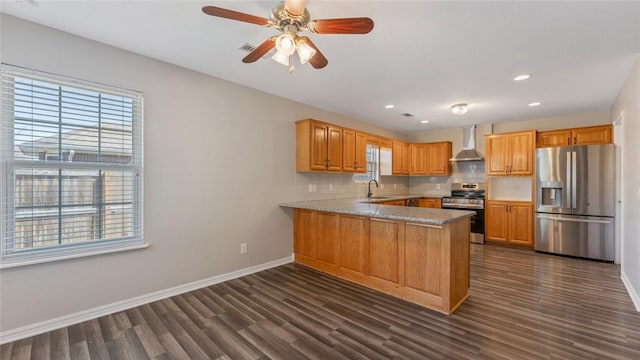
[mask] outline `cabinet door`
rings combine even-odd
[[[525,132],[517,134],[511,134],[509,137],[509,146],[508,148],[510,161],[508,163],[509,167],[506,172],[510,175],[530,175],[533,173],[534,139],[534,132]]]
[[[311,161],[310,168],[313,170],[327,170],[327,154],[328,128],[326,125],[313,122],[311,124],[311,142],[310,146],[311,148],[310,155]]]
[[[296,209],[294,211],[294,252],[296,255],[300,255],[311,258],[316,258],[316,245],[315,232],[314,230],[317,225],[315,222],[315,212],[306,210]]]
[[[337,127],[332,126],[328,126],[327,131],[327,135],[328,139],[327,144],[327,170],[330,171],[338,171],[338,172],[342,170],[342,129]]]
[[[340,219],[338,214],[334,213],[330,213],[316,212],[316,228],[317,233],[315,236],[316,244],[316,259],[332,265],[339,266],[340,242]]]
[[[485,231],[487,240],[506,242],[508,238],[508,227],[507,206],[507,202],[489,202],[485,208]]]
[[[429,166],[427,170],[427,174],[432,175],[450,175],[450,163],[449,161],[452,155],[452,147],[450,142],[440,142],[438,143],[433,143],[429,144],[429,158],[427,162]]]
[[[343,269],[365,275],[369,275],[369,219],[365,217],[342,215],[340,217],[340,234],[341,238],[340,245],[340,264]]]
[[[343,132],[343,158],[342,162],[343,168],[341,169],[345,172],[354,172],[356,164],[356,132],[352,130],[344,129]]]
[[[358,133],[358,131],[355,135],[355,172],[360,173],[365,173],[367,170],[367,166],[366,162],[367,160],[366,156],[367,146],[367,135],[363,133]]]
[[[404,238],[403,228],[401,226],[402,222],[371,218],[370,221],[369,256],[370,266],[370,276],[375,278],[384,280],[392,283],[399,284],[401,277],[401,271],[400,266],[405,260],[399,255],[403,254],[403,245],[401,242]]]
[[[426,166],[426,152],[427,144],[409,144],[410,154],[410,167],[409,171],[411,175],[426,175],[427,171]]]
[[[573,129],[573,145],[580,145],[603,144],[607,144],[612,143],[612,125],[604,125],[606,126],[601,126]]]
[[[402,164],[403,154],[403,143],[394,141],[392,144],[392,174],[397,175],[401,175],[403,169]]]
[[[418,201],[419,207],[426,208],[436,208],[436,203],[435,199],[419,199]]]
[[[511,243],[523,245],[533,245],[533,222],[532,205],[528,204],[523,204],[513,203],[509,205],[509,242]]]
[[[407,223],[405,237],[405,265],[404,269],[405,279],[404,283],[406,287],[422,292],[438,296],[442,296],[442,288],[443,282],[449,280],[442,274],[444,269],[442,265],[445,261],[445,251],[443,243],[442,229],[427,225]]]
[[[508,147],[509,141],[507,136],[499,135],[492,135],[486,137],[485,145],[486,149],[486,159],[485,163],[487,175],[503,175],[507,173],[508,151]]]
[[[559,130],[557,131],[549,131],[541,132],[537,133],[536,147],[540,148],[547,147],[552,147],[567,146],[571,145],[571,130]]]
[[[402,174],[407,175],[409,175],[409,148],[409,144],[402,143]]]

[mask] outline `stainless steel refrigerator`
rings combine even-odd
[[[536,150],[535,233],[535,250],[540,251],[608,261],[614,261],[614,254],[615,156],[613,143],[603,145],[593,145],[541,148]]]

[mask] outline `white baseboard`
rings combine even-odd
[[[185,284],[125,300],[90,309],[10,330],[2,332],[0,332],[0,344],[7,343],[58,329],[117,312],[184,293],[230,280],[275,267],[293,262],[293,254],[292,256],[279,259],[262,264],[234,271],[209,278]]]
[[[624,272],[623,273],[622,271],[621,276],[622,281],[626,288],[637,311],[640,312],[640,297],[638,293],[634,288],[632,285]]]

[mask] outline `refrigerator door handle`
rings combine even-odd
[[[571,197],[572,208],[574,209],[577,208],[577,188],[577,154],[576,150],[571,152],[572,156],[571,162],[572,166],[571,191],[572,192]]]
[[[606,220],[584,219],[579,219],[563,217],[555,217],[551,216],[537,215],[537,218],[541,219],[559,221],[569,222],[588,223],[610,224],[613,220]]]
[[[566,176],[565,180],[567,185],[566,194],[565,198],[564,196],[565,208],[571,209],[571,198],[572,194],[571,187],[572,182],[571,181],[571,152],[567,152],[566,155]]]

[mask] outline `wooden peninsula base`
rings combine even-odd
[[[294,209],[294,244],[295,262],[403,299],[446,314],[452,313],[467,297],[470,284],[469,260],[470,242],[470,217],[464,217],[442,225],[435,225],[302,209]]]

